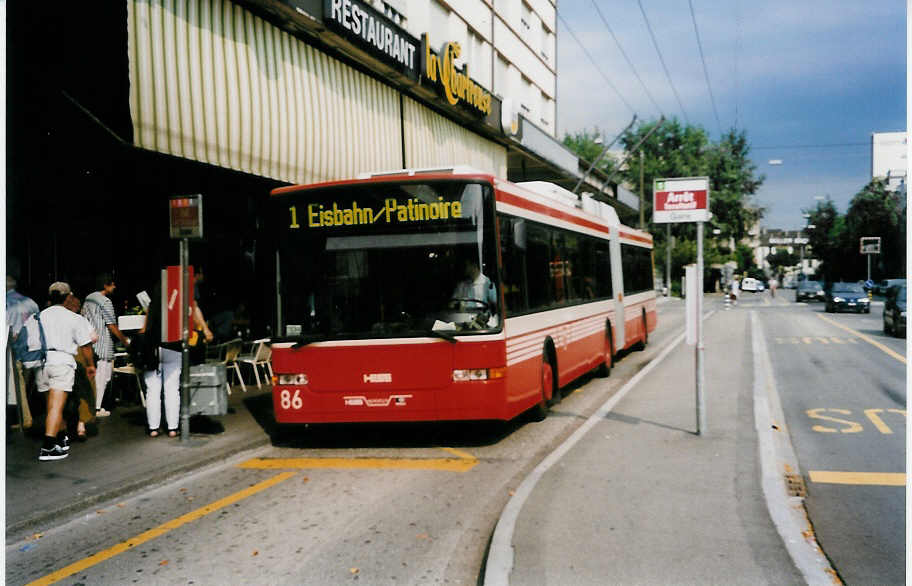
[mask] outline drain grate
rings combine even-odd
[[[807,497],[807,489],[803,477],[799,474],[786,474],[785,476],[788,492],[790,496],[803,497]]]

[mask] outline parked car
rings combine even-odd
[[[890,287],[898,285],[906,285],[906,278],[894,278],[892,279],[887,279],[880,281],[876,283],[873,289],[873,293],[878,295],[885,296],[887,295],[887,292]]]
[[[743,291],[760,292],[764,291],[764,286],[763,282],[757,279],[749,277],[745,277],[741,282],[741,290]]]
[[[835,282],[826,291],[825,301],[826,305],[825,308],[827,312],[837,312],[843,310],[870,313],[870,301],[862,286],[857,283]]]
[[[825,293],[821,284],[818,281],[810,280],[799,282],[796,289],[795,298],[795,302],[806,301],[825,301]]]
[[[906,315],[907,289],[905,285],[900,285],[889,288],[883,311],[883,327],[884,333],[891,334],[895,336],[906,336]]]

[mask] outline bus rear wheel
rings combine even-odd
[[[642,323],[643,335],[641,341],[636,344],[636,350],[644,350],[648,343],[648,328],[646,315],[644,310],[642,313]]]
[[[613,364],[613,335],[609,324],[606,333],[606,338],[605,345],[606,343],[603,362],[596,368],[596,375],[600,377],[609,377]]]

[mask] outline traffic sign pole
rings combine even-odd
[[[706,430],[706,417],[704,393],[704,350],[703,325],[703,267],[704,263],[703,252],[704,222],[697,222],[697,286],[696,307],[697,311],[696,328],[697,339],[695,360],[696,366],[696,435],[702,435]]]
[[[697,247],[696,286],[687,285],[696,298],[694,306],[696,311],[694,330],[696,340],[695,359],[696,431],[697,435],[703,435],[707,430],[705,409],[704,386],[705,375],[704,370],[703,309],[703,271],[704,223],[712,218],[710,211],[710,190],[708,177],[691,177],[687,178],[658,178],[654,179],[653,200],[653,223],[697,222]]]

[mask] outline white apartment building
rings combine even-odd
[[[896,190],[905,184],[908,171],[908,143],[907,132],[874,132],[871,136],[871,177],[885,179],[890,190]]]

